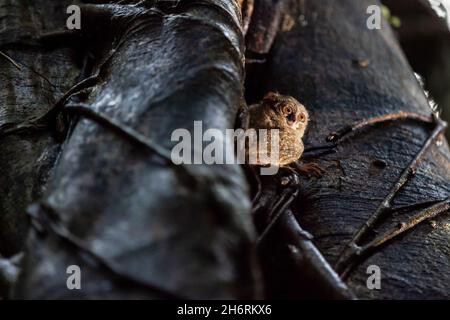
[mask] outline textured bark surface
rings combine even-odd
[[[32,233],[28,244],[26,261],[16,296],[30,298],[96,298],[134,298],[165,297],[155,287],[177,296],[192,298],[252,298],[257,295],[255,258],[246,182],[239,166],[195,166],[195,177],[176,169],[160,156],[134,145],[116,133],[91,120],[80,118],[70,131],[41,203],[54,212],[54,218],[91,251],[114,267],[105,271],[90,259],[85,259],[79,248],[52,233]],[[243,41],[240,29],[240,14],[236,1],[183,1],[175,8],[163,5],[156,10],[142,6],[120,5],[83,6],[83,33],[93,40],[95,51],[94,73],[100,68],[100,77],[85,102],[89,107],[150,138],[169,151],[175,143],[170,141],[172,130],[179,128],[193,129],[194,120],[203,121],[203,128],[232,129],[242,93],[243,71]],[[82,268],[84,289],[76,294],[66,289],[66,267],[75,263]],[[102,25],[103,20],[111,25]]]
[[[371,1],[350,0],[305,1],[304,12],[292,5],[290,13],[294,20],[301,14],[305,15],[307,24],[297,24],[289,31],[279,34],[264,66],[252,70],[248,77],[249,98],[257,101],[265,92],[277,90],[282,94],[292,95],[308,107],[311,119],[306,144],[323,144],[328,134],[350,123],[370,117],[403,110],[429,115],[431,111],[421,89],[388,26],[384,24],[382,30],[369,30],[366,26],[366,10]],[[328,172],[322,179],[305,180],[302,184],[296,210],[302,227],[314,235],[314,242],[332,265],[355,233],[383,200],[404,169],[415,156],[431,132],[429,127],[409,122],[398,122],[368,130],[339,146],[337,153],[325,156],[318,161]],[[449,215],[445,214],[436,219],[434,227],[426,221],[373,254],[350,273],[347,282],[359,298],[450,298],[450,251],[449,247],[450,227]],[[440,147],[433,146],[416,174],[395,199],[394,206],[400,206],[447,198],[450,193],[450,168],[448,144],[444,142]],[[288,295],[296,289],[289,286],[295,276],[295,270],[287,271],[282,259],[286,257],[279,248],[273,250],[273,265],[284,272],[272,272],[271,283],[285,290],[277,294]],[[367,290],[367,265],[379,265],[382,272],[382,290]],[[390,225],[403,221],[414,212],[408,212],[387,218],[376,230],[380,232]],[[360,67],[366,63],[357,63],[365,60],[368,68]]]
[[[0,50],[14,59],[19,66],[20,70],[4,57],[0,57],[0,130],[24,122],[49,110],[57,100],[75,81],[79,72],[72,50],[67,48],[50,49],[31,42],[27,45],[17,45],[24,39],[34,37],[43,32],[57,28],[65,23],[64,15],[53,15],[54,11],[65,12],[67,1],[50,2],[46,1],[19,1],[1,0],[0,5]],[[26,132],[16,135],[0,137],[0,253],[7,256],[17,253],[23,246],[28,226],[25,210],[29,203],[40,197],[50,169],[59,151],[59,143],[49,130],[45,132]]]
[[[450,26],[447,19],[440,17],[432,8],[429,1],[425,0],[415,0],[411,1],[399,0],[384,0],[383,2],[390,8],[391,12],[400,18],[401,24],[397,31],[398,37],[402,48],[415,71],[419,73],[424,79],[426,89],[430,92],[431,96],[436,102],[441,110],[442,118],[448,122],[450,119]],[[447,131],[447,139],[450,139],[450,131]]]
[[[431,127],[413,122],[396,122],[371,128],[339,145],[336,153],[323,156],[317,161],[328,171],[322,179],[302,179],[298,197],[260,248],[260,264],[256,262],[255,234],[251,219],[248,186],[240,166],[226,165],[175,167],[163,157],[83,114],[64,113],[64,117],[48,118],[45,128],[0,137],[0,256],[12,256],[23,247],[28,228],[27,207],[34,202],[29,210],[34,224],[28,239],[21,277],[15,289],[15,298],[257,298],[264,283],[267,297],[310,298],[348,298],[345,286],[331,282],[334,272],[324,272],[318,248],[332,266],[359,227],[369,218],[430,134]],[[65,28],[67,2],[0,0],[0,50],[19,63],[20,70],[3,56],[0,60],[0,130],[28,121],[50,110],[71,86],[92,75],[99,75],[80,93],[73,96],[67,103],[81,105],[143,135],[168,151],[176,143],[169,140],[174,129],[185,128],[193,132],[194,121],[203,121],[203,130],[232,128],[241,101],[244,77],[244,45],[238,1],[226,0],[162,1],[146,1],[138,5],[93,2],[82,7],[82,32],[56,35],[37,41],[38,35]],[[270,90],[293,96],[307,106],[311,117],[305,146],[323,144],[329,133],[362,119],[399,111],[412,111],[430,116],[431,109],[388,25],[379,30],[366,29],[368,0],[283,1],[277,8],[288,9],[288,17],[274,11],[263,18],[255,1],[259,33],[252,40],[257,60],[267,63],[249,66],[247,76],[247,103],[255,102]],[[359,298],[450,298],[450,217],[444,213],[431,223],[426,221],[360,262],[345,281]],[[433,146],[411,181],[401,191],[393,204],[398,207],[450,197],[450,151],[445,141]],[[67,266],[81,266],[83,291],[67,291]],[[382,290],[368,290],[366,267],[376,263],[382,270]],[[377,229],[378,233],[414,214],[411,210],[387,217]],[[280,176],[263,178],[273,199],[284,191],[280,181]],[[272,41],[277,24],[283,25],[272,47],[263,41]],[[259,275],[259,264],[264,272],[264,281]],[[304,229],[314,236],[312,243]],[[290,210],[299,218],[299,227]],[[269,6],[277,1],[266,0]]]

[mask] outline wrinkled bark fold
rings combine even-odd
[[[322,273],[317,247],[332,266],[346,245],[377,208],[431,133],[430,126],[407,121],[370,128],[339,145],[336,153],[325,155],[316,160],[328,172],[320,179],[302,179],[298,197],[259,250],[264,280],[259,275],[247,182],[239,165],[189,166],[188,171],[172,165],[164,156],[86,114],[67,113],[63,105],[82,106],[96,115],[104,115],[126,130],[140,134],[165,150],[172,149],[171,132],[181,127],[193,132],[194,121],[203,121],[203,130],[232,128],[242,98],[244,75],[244,46],[238,1],[226,0],[181,1],[175,6],[165,1],[147,1],[139,6],[93,2],[82,7],[82,31],[56,34],[39,41],[39,35],[65,28],[65,9],[70,2],[0,0],[0,49],[19,64],[0,57],[0,81],[6,84],[0,92],[0,131],[54,110],[45,127],[0,137],[0,257],[10,257],[26,247],[22,273],[13,297],[23,298],[259,298],[264,281],[267,297],[310,298],[347,298],[347,288],[331,284],[333,272]],[[311,117],[305,145],[323,144],[328,134],[356,121],[401,110],[431,116],[431,109],[387,23],[380,31],[366,29],[368,0],[336,0],[304,1],[285,0],[288,16],[271,11],[270,32],[251,37],[256,60],[266,63],[248,66],[246,96],[251,104],[270,90],[293,96],[307,106]],[[450,217],[444,214],[421,224],[359,262],[345,280],[358,298],[450,298]],[[395,207],[446,199],[450,194],[450,154],[447,142],[435,143],[411,180],[394,199]],[[81,266],[83,291],[67,291],[67,266]],[[366,285],[368,265],[380,266],[382,274],[382,290],[369,290]],[[376,230],[377,234],[415,214],[412,209],[387,217]],[[98,75],[82,90],[61,105],[57,103],[69,88],[92,75]],[[278,191],[279,177],[271,177],[269,189]],[[283,25],[271,47],[275,23]],[[30,224],[27,209],[34,225],[24,246]],[[304,237],[303,229],[312,234],[312,242]],[[292,212],[296,215],[299,225],[294,224]],[[255,1],[255,13],[262,14]],[[0,284],[0,296],[6,294]]]
[[[16,294],[20,298],[165,298],[165,292],[175,297],[198,298],[255,298],[258,294],[256,279],[257,273],[253,243],[254,233],[250,218],[247,186],[240,167],[236,165],[196,166],[194,176],[177,169],[165,159],[151,151],[137,147],[118,134],[95,121],[80,116],[77,122],[73,116],[68,134],[44,195],[33,208],[35,229],[31,232],[24,267]],[[240,27],[241,17],[236,1],[211,0],[207,1],[181,1],[177,7],[162,5],[157,8],[116,4],[102,5],[89,5],[82,7],[82,41],[89,41],[83,58],[89,55],[96,58],[81,73],[100,74],[96,84],[88,90],[88,98],[84,100],[79,96],[72,97],[67,103],[83,103],[95,112],[108,116],[118,123],[151,139],[168,151],[175,143],[170,141],[172,130],[185,128],[192,132],[194,121],[203,121],[203,130],[232,128],[242,95],[243,71],[243,41]],[[83,290],[68,291],[66,285],[68,265],[78,265],[82,272]],[[58,224],[59,233],[49,225]],[[56,45],[64,45],[67,41],[61,40]],[[64,29],[63,24],[54,29]]]

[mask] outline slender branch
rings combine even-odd
[[[62,97],[44,114],[19,124],[11,123],[6,124],[0,127],[0,138],[9,135],[25,131],[26,130],[38,130],[47,128],[47,124],[50,120],[55,118],[62,110],[69,99],[83,90],[95,86],[103,74],[106,65],[114,56],[117,51],[124,42],[125,35],[119,39],[117,44],[109,53],[97,69],[97,71],[92,75],[82,80],[74,85],[64,93]],[[48,41],[54,40],[51,35],[56,34],[55,38],[58,39],[72,33],[62,32],[54,32],[41,37],[40,40],[45,39]]]
[[[316,159],[329,154],[337,152],[336,151],[337,143],[331,143],[327,144],[319,145],[314,145],[305,147],[305,149],[302,155],[301,159],[305,160],[306,159]]]
[[[450,208],[450,198],[447,199],[427,208],[415,215],[411,218],[405,222],[403,222],[394,227],[391,227],[388,231],[381,235],[362,247],[359,254],[363,254],[367,251],[371,249],[382,245],[388,241],[401,234],[409,230],[422,222],[426,220],[432,219],[440,214],[447,212]]]
[[[5,53],[4,52],[0,51],[0,56],[4,57],[7,61],[8,61],[16,68],[20,71],[21,71],[21,69],[20,65],[16,62],[10,57]]]
[[[281,237],[281,241],[284,241],[289,249],[288,254],[287,263],[291,263],[296,270],[310,281],[315,283],[321,290],[321,294],[325,296],[329,299],[355,299],[354,295],[326,260],[312,242],[312,236],[306,231],[302,229],[290,208],[299,191],[298,185],[299,181],[297,174],[293,173],[276,180],[284,188],[280,194],[275,190],[269,189],[268,201],[261,207],[262,211],[265,207],[269,213],[264,216],[272,218],[258,240],[258,247],[260,254],[265,255],[271,246],[269,242],[264,240],[268,239],[267,235],[276,232],[277,237]],[[305,285],[301,280],[298,285]],[[273,197],[277,201],[270,201]]]
[[[21,123],[16,124],[12,123],[7,123],[0,127],[0,138],[13,134],[19,133],[28,130],[39,130],[48,128],[48,120],[54,119],[57,114],[64,108],[64,106],[71,97],[83,90],[96,84],[98,80],[98,75],[94,75],[83,80],[76,84],[63,94],[63,96],[44,114]]]
[[[392,121],[409,120],[417,121],[422,123],[431,124],[434,122],[433,116],[427,116],[416,113],[400,111],[402,112],[388,114],[364,120],[344,127],[338,131],[329,134],[326,139],[327,144],[309,146],[304,149],[304,157],[310,158],[317,156],[313,152],[322,150],[324,151],[318,155],[333,153],[336,147],[350,134],[368,127]]]
[[[293,264],[293,266],[299,273],[303,274],[303,278],[315,284],[320,289],[322,296],[328,299],[351,300],[355,299],[354,295],[348,287],[340,278],[313,243],[307,231],[303,230],[295,217],[293,213],[290,209],[286,209],[278,220],[276,229],[281,238],[285,240],[289,249],[288,253],[289,257],[288,262]],[[297,284],[304,285],[303,281]]]
[[[346,136],[351,133],[365,128],[371,126],[388,122],[402,120],[411,120],[420,122],[430,124],[434,123],[434,116],[427,116],[416,113],[400,111],[401,112],[388,114],[364,120],[355,124],[346,126],[338,131],[333,133],[329,134],[327,138],[327,142],[333,142],[337,143],[341,141]]]
[[[337,147],[337,144],[335,143],[330,143],[328,144],[318,145],[306,146],[304,150],[304,153],[315,152],[313,151],[322,150],[328,150],[333,149]]]
[[[431,200],[429,201],[421,202],[403,206],[393,207],[390,210],[391,213],[393,213],[409,211],[409,212],[426,208],[438,203],[442,201],[440,200]]]
[[[358,243],[369,231],[373,229],[376,224],[391,208],[392,201],[399,191],[415,174],[420,163],[423,159],[426,153],[437,138],[445,131],[447,124],[436,116],[433,116],[435,127],[430,136],[424,144],[421,149],[403,172],[388,194],[372,216],[370,217],[356,233],[351,241],[342,252],[335,265],[336,270],[341,273],[348,268],[348,264],[357,256],[360,255],[361,248]],[[369,120],[363,123],[379,123],[381,118],[393,120],[397,116],[382,116],[373,121]],[[411,116],[402,112],[396,115],[404,114],[402,116]],[[416,118],[417,119],[421,119],[421,116]]]
[[[275,204],[270,211],[269,216],[270,218],[273,217],[270,221],[268,225],[262,233],[258,239],[257,243],[260,244],[266,239],[268,234],[273,230],[273,228],[277,223],[282,215],[286,213],[286,211],[298,195],[298,188],[287,188],[289,189],[284,189]]]
[[[252,200],[252,204],[255,204],[260,199],[262,192],[262,185],[261,180],[258,173],[254,166],[250,166],[246,166],[250,169],[250,171],[256,182],[257,190],[255,195],[253,199]]]

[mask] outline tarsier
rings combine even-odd
[[[313,163],[302,165],[298,163],[304,151],[304,145],[302,140],[309,121],[309,115],[305,107],[293,97],[279,94],[274,92],[270,92],[258,103],[242,108],[240,116],[241,126],[245,129],[268,129],[268,145],[270,146],[270,130],[277,129],[279,134],[279,142],[278,157],[267,156],[261,158],[261,151],[258,145],[247,145],[246,151],[249,158],[257,159],[256,163],[249,163],[253,165],[263,166],[268,165],[277,166],[281,168],[291,168],[301,174],[307,174],[312,173],[320,177],[324,172],[319,166]],[[270,153],[270,147],[268,147],[266,151]]]

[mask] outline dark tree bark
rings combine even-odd
[[[26,1],[5,1],[0,1],[0,50],[16,62],[10,61],[4,56],[0,56],[0,215],[0,253],[4,256],[11,256],[22,249],[28,226],[25,212],[28,205],[40,197],[50,169],[59,151],[59,143],[51,131],[30,132],[26,131],[4,137],[3,132],[11,127],[30,120],[48,111],[65,91],[76,81],[79,70],[71,48],[59,48],[50,50],[31,40],[23,44],[24,39],[30,39],[43,32],[65,25],[65,14],[54,15],[53,12],[65,12],[68,2],[51,3],[47,1],[33,1],[32,4]]]
[[[304,14],[307,23],[297,24],[290,30],[279,34],[269,55],[266,64],[252,69],[248,76],[249,99],[255,100],[271,89],[291,95],[304,103],[310,111],[311,120],[307,137],[307,145],[323,144],[329,133],[366,118],[401,111],[415,112],[430,116],[431,110],[422,90],[386,22],[381,30],[368,30],[366,9],[374,1],[347,0],[339,1],[326,0],[322,1],[304,1],[305,6],[291,7],[289,14],[294,21]],[[302,182],[296,208],[301,226],[314,236],[314,242],[333,266],[357,231],[381,204],[399,178],[402,172],[415,157],[431,133],[432,126],[405,121],[371,128],[339,145],[336,153],[322,157],[318,163],[328,171],[325,177]],[[448,214],[441,214],[431,223],[424,222],[360,260],[347,276],[346,282],[359,298],[450,298],[450,250],[448,245],[450,234]],[[447,143],[437,144],[436,140],[415,174],[394,199],[394,206],[405,206],[435,200],[448,199],[450,192],[450,157]],[[286,272],[285,255],[279,247],[283,244],[275,243],[264,252],[272,268],[271,283],[278,283],[274,295],[285,295],[297,290],[289,286],[296,270]],[[366,287],[367,267],[376,264],[382,269],[382,290],[370,290]],[[411,209],[394,215],[389,213],[376,229],[379,235],[390,226],[406,221],[415,211]],[[273,269],[284,271],[277,274]]]
[[[450,121],[450,26],[447,19],[438,16],[431,6],[429,1],[423,0],[406,1],[402,0],[393,1],[389,0],[383,1],[390,9],[392,13],[399,17],[401,21],[401,25],[396,31],[402,48],[415,71],[419,73],[424,79],[425,88],[430,92],[431,97],[435,100],[438,105],[444,120]],[[447,139],[450,139],[450,132],[447,130]],[[448,16],[450,12],[446,12]]]
[[[233,128],[244,89],[244,39],[237,1],[227,0],[161,1],[146,1],[137,5],[122,1],[108,5],[96,0],[82,7],[82,30],[78,32],[55,32],[65,30],[65,9],[70,2],[0,0],[0,21],[9,27],[0,30],[0,78],[6,85],[0,93],[0,256],[11,257],[23,248],[28,233],[22,270],[13,298],[258,298],[264,285],[267,297],[348,299],[354,296],[332,269],[355,234],[383,202],[434,130],[431,112],[422,90],[386,22],[381,30],[368,30],[366,9],[371,0],[265,1],[277,8],[264,20],[256,0],[254,14],[262,29],[251,24],[248,32],[261,32],[247,36],[256,59],[266,63],[249,65],[246,82],[247,103],[258,100],[271,89],[293,96],[307,106],[311,120],[306,139],[307,146],[323,144],[328,134],[359,120],[400,111],[420,113],[425,121],[394,121],[364,130],[339,143],[335,153],[323,155],[317,160],[328,172],[320,179],[302,179],[300,186],[285,185],[284,173],[263,179],[265,204],[278,204],[273,200],[292,191],[296,198],[281,198],[279,219],[259,246],[251,219],[255,218],[259,233],[267,226],[258,222],[260,212],[252,218],[248,185],[241,167],[234,165],[174,166],[166,154],[175,143],[169,140],[174,129],[187,128],[192,134],[194,121],[203,121],[203,130]],[[449,298],[450,268],[450,223],[448,213],[434,216],[365,255],[350,260],[351,268],[335,267],[357,298]],[[393,206],[407,209],[387,212],[365,243],[389,229],[404,230],[409,218],[425,207],[436,204],[447,210],[450,187],[450,154],[447,143],[439,136],[426,151],[418,168],[405,177],[406,184],[393,199]],[[68,291],[66,268],[71,265],[81,266],[83,291]],[[382,290],[366,289],[367,265],[379,265],[382,273]]]
[[[168,160],[122,133],[115,131],[84,114],[77,122],[72,115],[67,137],[45,194],[32,209],[34,227],[29,239],[25,263],[15,297],[26,298],[136,298],[163,297],[212,298],[253,298],[258,296],[253,238],[246,184],[240,166],[195,166],[185,171],[170,164]],[[170,141],[171,132],[178,128],[193,129],[194,120],[203,121],[203,128],[232,129],[242,94],[243,72],[243,41],[240,29],[240,13],[236,1],[183,1],[175,8],[164,3],[153,7],[125,5],[89,5],[82,7],[82,42],[88,42],[84,56],[95,55],[90,71],[86,66],[82,73],[97,75],[85,101],[79,96],[72,97],[66,104],[82,103],[91,111],[108,117],[121,126],[139,133],[168,151],[175,143]],[[68,291],[66,285],[66,268],[73,263],[81,267],[84,287],[81,291]],[[65,45],[73,39],[60,34],[52,36],[53,45]],[[39,5],[50,7],[50,1]],[[54,29],[65,28],[63,23]]]

